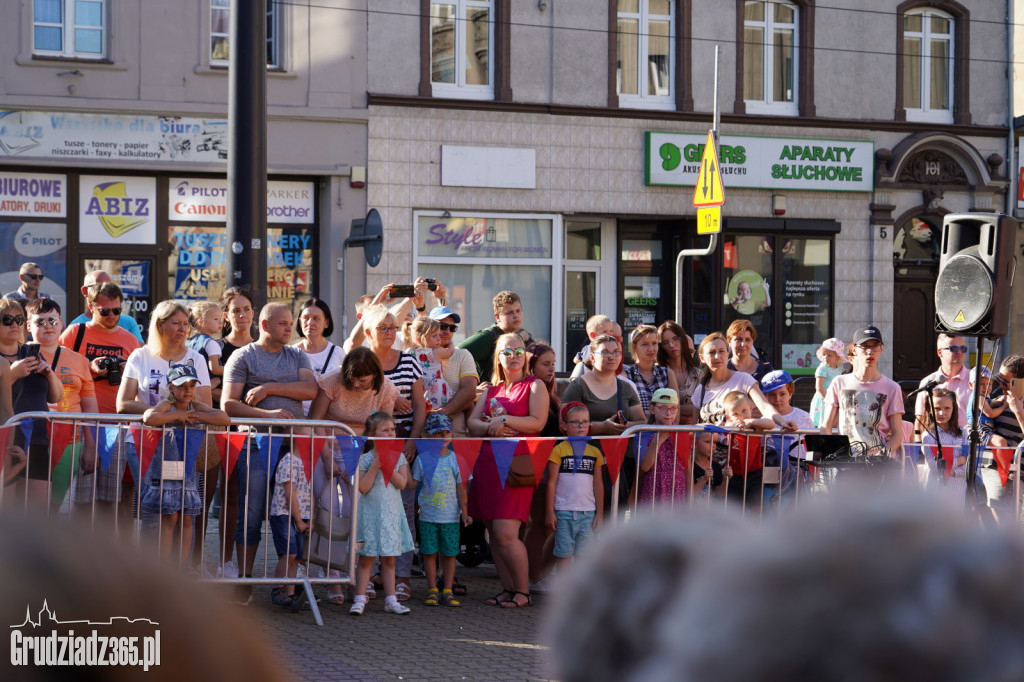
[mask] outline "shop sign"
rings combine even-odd
[[[66,217],[66,176],[31,173],[21,173],[0,171],[0,215],[22,217]]]
[[[726,188],[752,188],[867,192],[873,189],[874,142],[864,141],[728,136],[719,137],[718,155],[721,180]],[[702,164],[706,139],[701,134],[646,132],[645,185],[695,186]]]
[[[222,118],[177,117],[28,111],[9,111],[0,111],[0,158],[43,158],[66,162],[76,160],[127,162],[138,161],[205,162],[223,165],[227,157],[227,120]]]
[[[156,178],[138,177],[94,176],[82,175],[79,181],[80,241],[84,243],[125,244],[154,244],[156,239]]]
[[[185,221],[226,223],[227,209],[227,179],[171,178],[168,187],[168,218],[173,221]],[[267,181],[267,223],[313,224],[314,218],[315,188],[313,182]]]
[[[439,257],[520,258],[541,259],[551,258],[552,219],[519,218],[445,217],[420,216],[418,220],[418,244],[420,256]]]

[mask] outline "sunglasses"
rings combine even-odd
[[[97,309],[102,317],[113,316],[120,316],[122,309],[121,307],[117,307],[113,308],[99,308]]]
[[[55,327],[61,325],[61,320],[58,318],[35,318],[32,323],[37,327],[41,328],[46,327]]]
[[[44,279],[44,275],[38,274],[26,274],[21,276],[28,278],[29,278],[35,281],[41,281]]]
[[[0,319],[0,323],[4,326],[20,326],[24,324],[25,320],[24,316],[20,315],[16,315],[4,314]]]
[[[618,357],[622,355],[621,351],[597,351],[592,354],[600,357]]]
[[[458,332],[458,325],[452,325],[445,323],[440,323],[440,327],[441,331],[444,331],[454,333]]]
[[[525,355],[525,350],[522,348],[516,348],[514,349],[506,348],[501,350],[501,354],[506,358],[517,357],[521,357]]]
[[[949,345],[941,350],[947,350],[952,353],[958,352],[961,353],[966,353],[969,347],[965,345]]]

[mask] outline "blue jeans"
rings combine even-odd
[[[268,476],[265,465],[254,450],[251,464],[244,447],[237,462],[239,516],[234,541],[244,545],[258,545],[262,532],[262,524],[267,512]]]

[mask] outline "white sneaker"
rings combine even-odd
[[[301,579],[306,577],[307,573],[306,568],[304,564],[299,564],[297,568],[297,572],[296,577]]]
[[[366,601],[356,600],[351,606],[349,611],[350,615],[355,615],[359,616],[363,615],[366,604]]]
[[[217,578],[237,579],[239,575],[236,567],[231,561],[227,561],[223,566],[219,566],[217,570]]]
[[[385,604],[384,609],[386,613],[391,613],[399,615],[404,615],[410,613],[412,610],[396,600],[397,601],[386,601]]]

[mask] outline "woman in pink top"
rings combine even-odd
[[[340,370],[327,373],[318,379],[320,389],[310,408],[309,419],[328,419],[348,425],[358,436],[362,434],[366,419],[375,411],[392,413],[399,391],[392,382],[385,377],[379,360],[369,348],[360,346],[355,348],[345,357]]]

